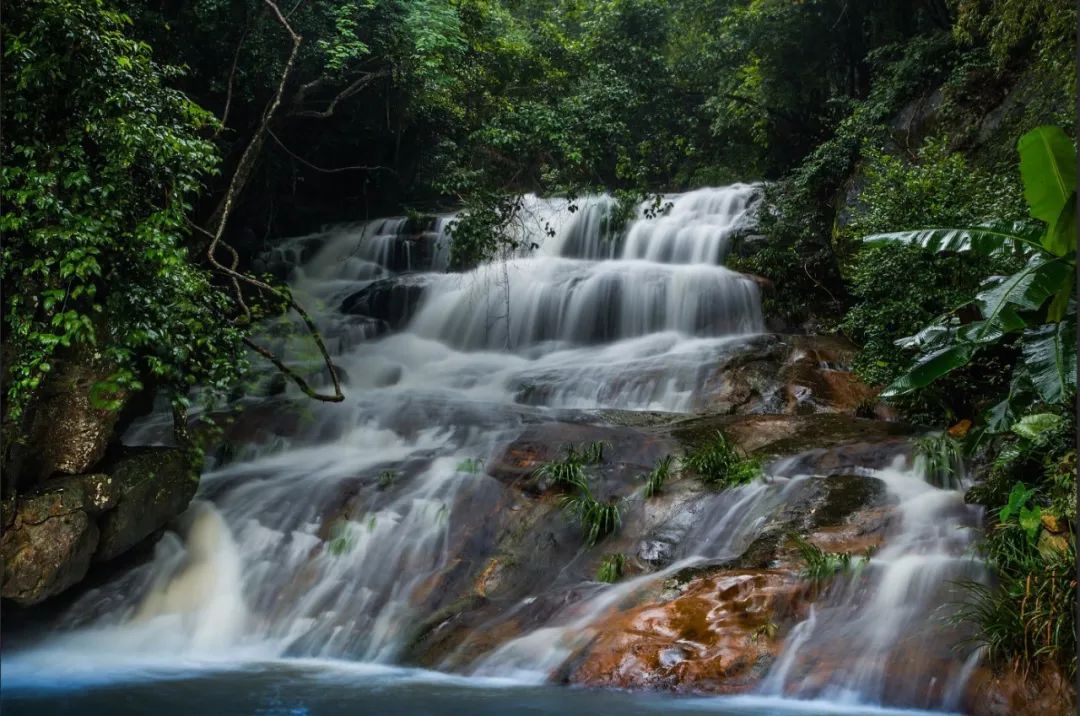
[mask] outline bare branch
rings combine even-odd
[[[292,116],[305,117],[324,119],[332,116],[338,104],[356,94],[377,79],[389,75],[385,70],[375,72],[365,73],[337,94],[323,111],[307,110],[296,110],[291,113]]]
[[[358,165],[334,168],[329,169],[320,167],[314,164],[293,152],[280,140],[272,130],[268,130],[269,135],[279,146],[284,151],[291,157],[302,164],[316,171],[329,174],[356,170],[373,171],[384,171],[396,173],[391,167],[377,166]]]
[[[281,103],[282,97],[302,42],[302,37],[294,31],[273,0],[263,0],[290,37],[292,46],[274,94],[263,113],[260,124],[244,151],[231,179],[212,232],[203,230],[211,239],[206,255],[213,268],[231,278],[235,292],[240,293],[239,282],[243,282],[274,294],[283,300],[300,315],[319,350],[332,380],[334,395],[319,394],[312,390],[302,378],[289,369],[270,352],[245,338],[245,343],[269,359],[280,370],[292,379],[306,394],[315,399],[339,403],[344,399],[336,369],[315,324],[307,313],[290,295],[263,282],[237,271],[238,258],[231,246],[227,249],[231,254],[232,264],[229,268],[218,261],[216,254],[219,246],[229,246],[222,241],[226,225],[238,197],[246,184],[269,131],[269,124]],[[248,310],[241,297],[239,301],[242,308]]]

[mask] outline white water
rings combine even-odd
[[[522,219],[512,228],[524,249],[463,274],[442,273],[449,263],[448,216],[413,234],[405,219],[378,220],[284,243],[275,254],[293,268],[290,284],[315,315],[345,379],[346,403],[279,407],[266,413],[265,422],[295,422],[286,433],[203,477],[199,504],[188,517],[183,540],[171,535],[158,545],[156,559],[85,597],[72,608],[68,626],[79,627],[20,657],[34,663],[157,663],[175,658],[216,663],[310,656],[394,663],[418,620],[447,604],[464,546],[483,532],[476,519],[504,507],[504,490],[464,461],[490,459],[495,449],[529,423],[558,409],[689,410],[722,357],[764,327],[756,283],[721,266],[733,233],[746,219],[757,188],[743,185],[666,197],[671,210],[651,219],[643,213],[623,232],[609,225],[610,197],[587,197],[573,213],[565,201],[527,197]],[[928,609],[943,579],[954,574],[968,536],[940,534],[959,507],[959,493],[934,489],[909,470],[881,476],[901,503],[901,526],[881,556],[870,584],[852,581],[851,593],[819,608],[813,621],[796,627],[791,644],[823,642],[847,620],[862,620],[858,653],[877,664],[885,662],[897,629],[930,622],[904,610]],[[707,498],[700,506],[700,523],[688,526],[675,567],[612,587],[588,586],[589,596],[558,612],[542,627],[502,646],[475,665],[477,675],[547,677],[589,634],[589,625],[632,591],[696,560],[736,557],[800,478],[789,476]],[[888,703],[877,666],[849,670],[823,688],[799,681],[803,648],[791,648],[767,680],[770,693]],[[339,309],[347,298],[394,277],[417,288],[403,330],[386,332],[383,316],[352,315]],[[300,367],[318,364],[301,341],[268,336],[264,340]],[[163,425],[151,418],[129,434],[132,440],[151,440]]]

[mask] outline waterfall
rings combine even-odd
[[[160,541],[154,559],[83,595],[70,611],[66,633],[44,653],[53,659],[59,649],[85,664],[149,662],[182,653],[189,660],[313,657],[392,663],[398,661],[419,622],[442,609],[476,577],[468,552],[495,541],[493,516],[512,508],[512,492],[474,466],[484,464],[527,426],[561,410],[596,411],[607,409],[688,412],[725,357],[765,329],[758,286],[752,279],[722,266],[735,234],[751,219],[759,187],[738,185],[663,196],[659,205],[642,205],[626,226],[616,225],[616,200],[605,195],[568,200],[524,196],[519,218],[507,229],[517,248],[472,270],[450,273],[450,237],[456,217],[376,219],[285,241],[263,259],[266,267],[287,276],[293,291],[313,313],[343,378],[346,402],[333,405],[300,401],[294,387],[275,397],[247,399],[269,439],[250,441],[241,453],[204,474],[199,496],[180,531]],[[901,526],[863,576],[819,605],[789,636],[789,648],[764,682],[768,693],[888,702],[884,671],[899,640],[921,649],[925,615],[947,580],[963,573],[972,520],[958,492],[927,485],[911,470],[896,468],[878,474],[899,504]],[[472,664],[476,675],[548,677],[581,643],[597,618],[622,600],[687,566],[737,556],[808,476],[774,471],[769,480],[704,497],[672,565],[614,586],[576,585],[584,596]],[[805,647],[835,644],[841,677],[820,685],[807,674]],[[268,329],[262,339],[299,369],[318,369],[309,349]],[[152,416],[129,430],[128,439],[167,440],[167,421]]]

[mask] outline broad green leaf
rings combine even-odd
[[[1039,396],[1048,404],[1055,404],[1069,400],[1076,393],[1077,381],[1076,325],[1072,320],[1041,325],[1038,329],[1027,330],[1023,335],[1022,350],[1026,367]]]
[[[1072,281],[1072,271],[1065,261],[1057,258],[1046,261],[1037,256],[1022,269],[994,286],[976,296],[976,303],[983,314],[983,325],[968,337],[975,342],[988,342],[995,333],[1017,330],[1016,311],[1036,310],[1045,303],[1047,299],[1060,291],[1067,281]]]
[[[1069,311],[1074,286],[1074,282],[1070,281],[1059,289],[1047,310],[1047,321],[1052,322],[1061,322]]]
[[[1032,508],[1022,507],[1019,513],[1018,522],[1027,535],[1029,541],[1033,543],[1041,525],[1041,516],[1042,512],[1040,507],[1036,506]]]
[[[1035,489],[1029,489],[1023,482],[1015,482],[1011,490],[1006,504],[1000,511],[998,516],[1000,521],[1004,523],[1014,514],[1019,514],[1020,510],[1024,508],[1035,493]]]
[[[1017,144],[1020,157],[1020,167],[1025,196],[1032,216],[1052,227],[1070,196],[1076,189],[1076,152],[1072,141],[1059,126],[1040,126],[1021,137]]]
[[[1036,443],[1041,443],[1046,439],[1047,435],[1061,426],[1064,420],[1061,416],[1051,413],[1039,413],[1024,416],[1012,426],[1011,431],[1021,437]]]
[[[983,255],[995,255],[1009,253],[1025,255],[1033,250],[1041,250],[1041,232],[1024,222],[1007,223],[963,228],[939,228],[912,230],[877,234],[865,237],[863,241],[869,243],[897,242],[917,246],[935,252],[965,252],[969,251]]]
[[[955,369],[967,364],[975,353],[976,347],[966,343],[963,343],[942,349],[921,357],[910,370],[898,378],[883,391],[882,397],[892,397],[904,394],[925,386]]]
[[[1068,198],[1061,211],[1046,233],[1042,242],[1045,249],[1056,256],[1063,256],[1076,250],[1077,241],[1076,192],[1074,191]]]
[[[1027,372],[1020,368],[1015,372],[1006,398],[986,411],[983,418],[986,425],[986,430],[991,434],[999,434],[1010,430],[1017,421],[1021,412],[1029,406],[1034,399],[1034,395]]]

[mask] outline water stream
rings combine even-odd
[[[677,700],[622,694],[568,692],[542,684],[590,635],[595,619],[632,593],[690,564],[737,556],[807,474],[773,465],[769,480],[702,498],[670,567],[607,587],[566,569],[544,589],[577,594],[535,628],[470,662],[463,677],[397,668],[416,622],[446,606],[457,586],[473,578],[462,555],[481,553],[494,536],[474,519],[509,505],[508,489],[478,468],[527,426],[556,418],[587,419],[601,409],[691,412],[718,363],[765,329],[757,283],[722,266],[734,233],[750,218],[758,187],[739,185],[665,197],[671,209],[652,219],[643,213],[623,232],[611,230],[609,197],[587,197],[576,204],[530,197],[515,231],[524,249],[466,273],[449,273],[448,215],[419,230],[406,219],[382,219],[283,242],[267,260],[287,269],[293,290],[312,309],[344,378],[347,402],[332,406],[296,400],[292,392],[248,401],[269,423],[290,425],[273,439],[247,445],[204,475],[197,503],[157,545],[154,558],[80,597],[52,634],[5,655],[2,684],[14,712],[101,713],[121,684],[135,706],[161,713],[234,713],[339,713],[334,701],[357,697],[380,713],[511,713],[528,701],[535,713],[650,713],[675,709],[689,713],[884,713],[894,704],[956,709],[971,651],[954,653],[931,612],[949,599],[949,581],[979,574],[968,553],[978,516],[957,491],[932,486],[900,456],[892,467],[864,472],[883,481],[897,513],[885,546],[864,571],[831,591],[793,631],[755,697]],[[168,442],[165,418],[151,415],[125,436],[132,443]],[[300,342],[268,332],[264,339],[302,366],[318,364]],[[41,695],[75,687],[72,702]],[[507,609],[531,610],[533,595]]]

